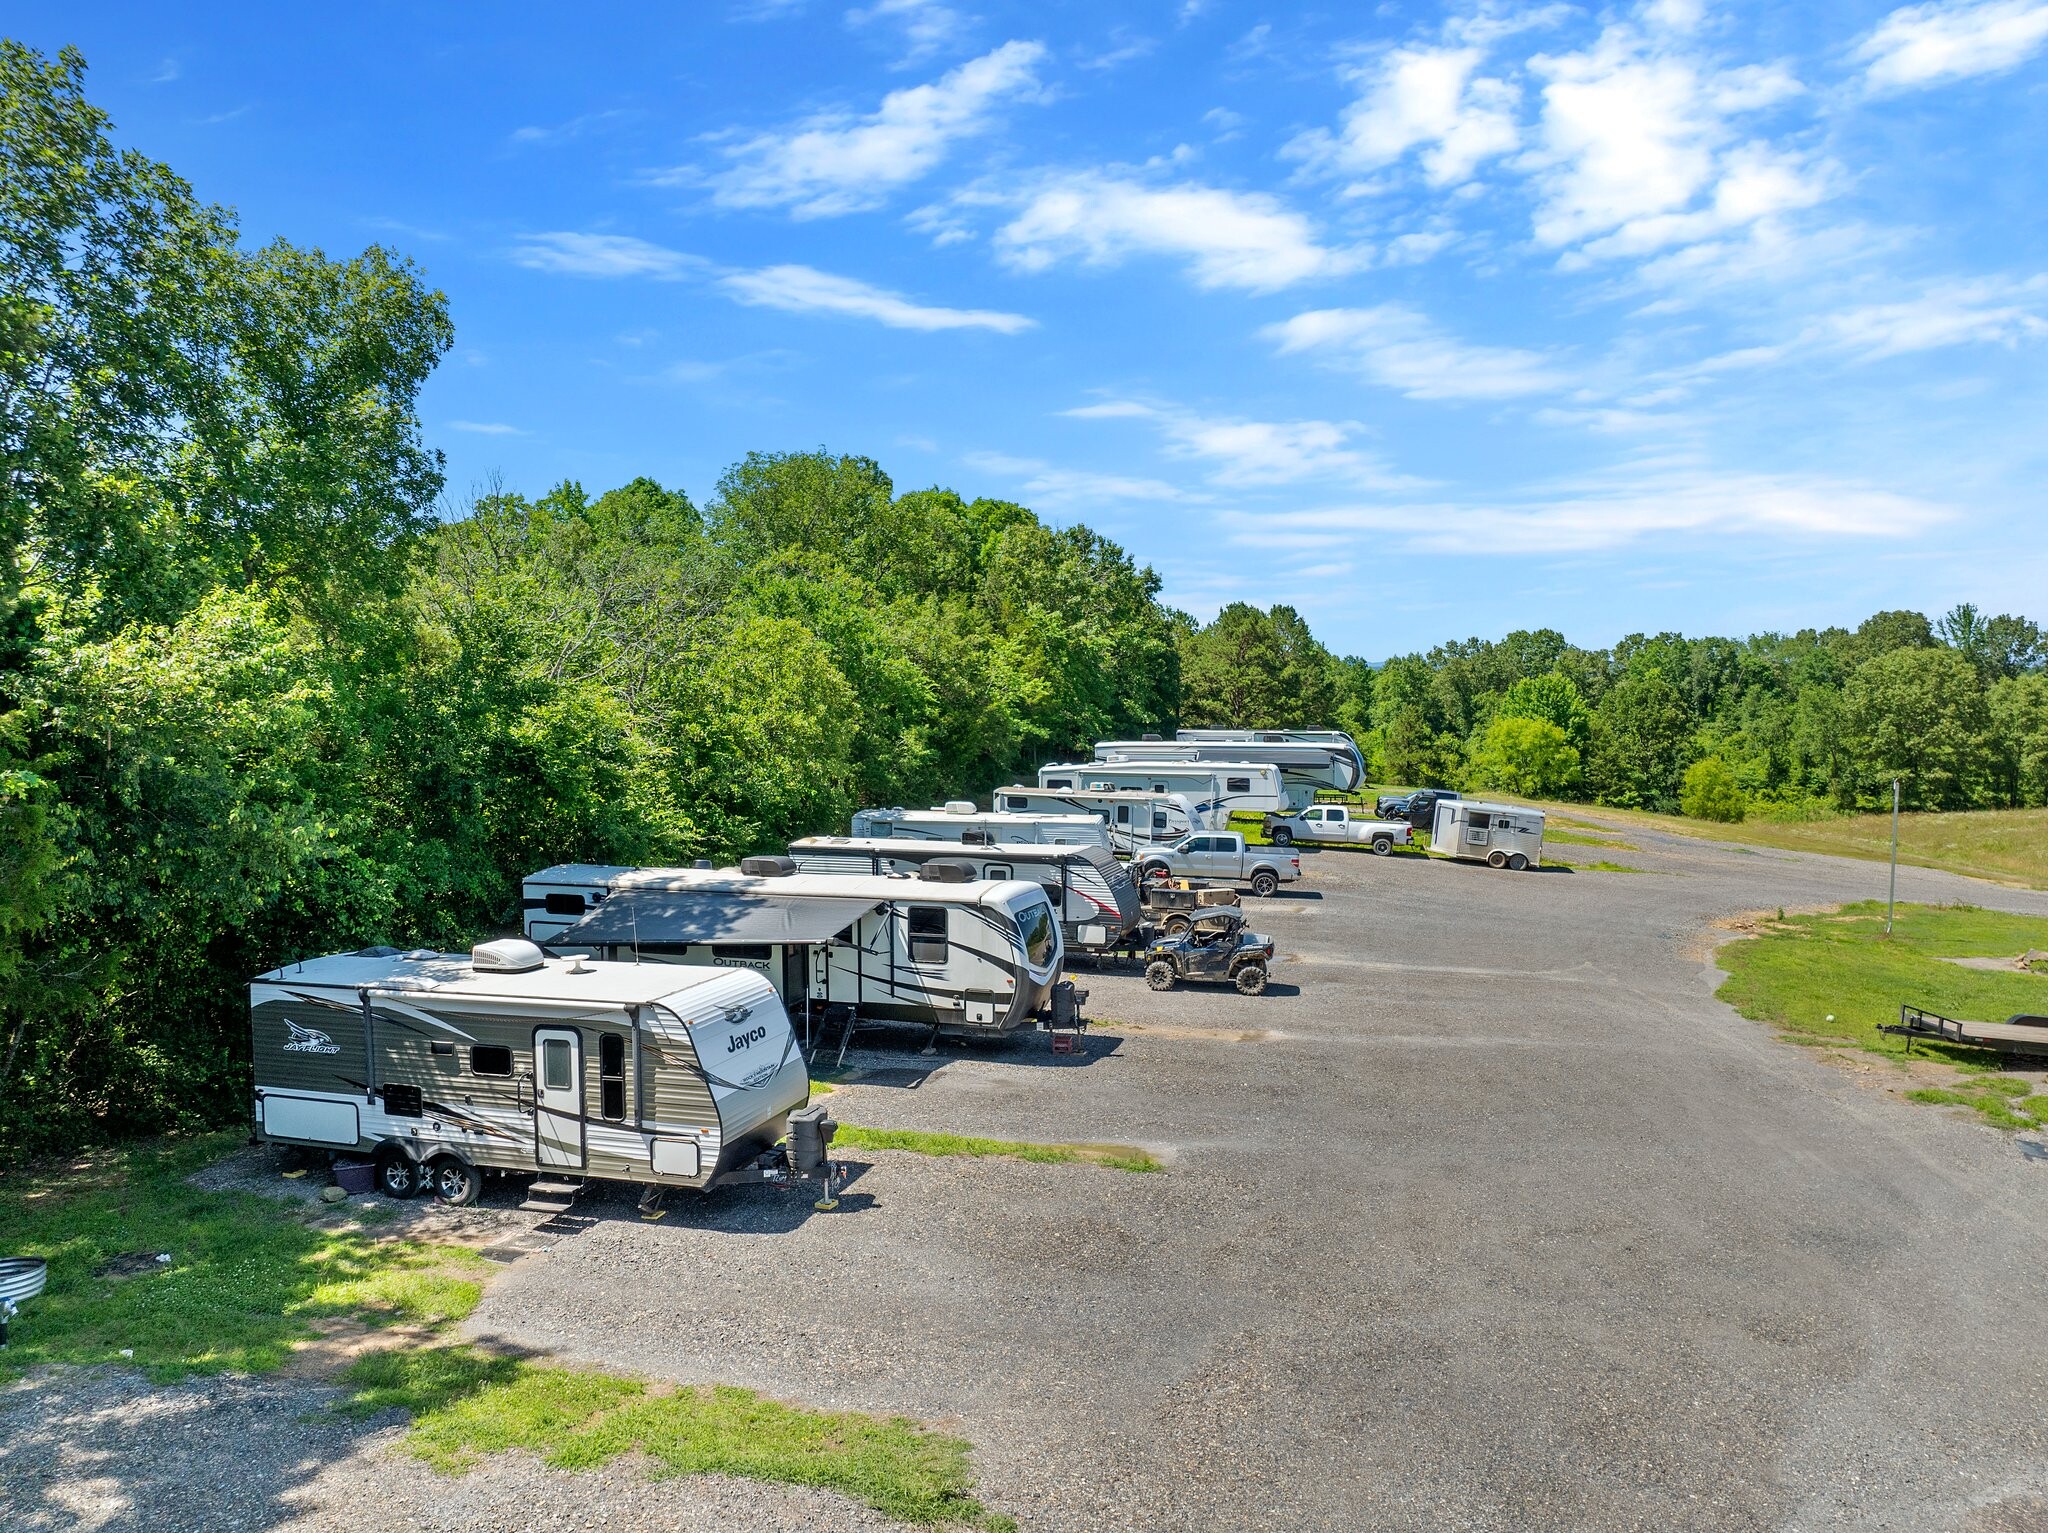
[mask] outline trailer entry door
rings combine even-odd
[[[545,1167],[581,1167],[584,1162],[581,1035],[574,1028],[541,1028],[534,1035],[536,1079],[535,1104],[536,1162]]]

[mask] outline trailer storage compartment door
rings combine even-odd
[[[352,1102],[265,1093],[262,1099],[262,1123],[264,1131],[269,1137],[340,1146],[354,1146],[359,1140],[358,1107]]]

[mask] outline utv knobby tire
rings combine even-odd
[[[1252,892],[1261,898],[1270,897],[1276,893],[1279,885],[1279,877],[1270,871],[1263,870],[1254,874],[1250,881]]]
[[[451,1207],[466,1207],[476,1203],[483,1189],[483,1175],[474,1166],[449,1155],[434,1162],[428,1171],[428,1185],[435,1199],[443,1205]]]
[[[1268,973],[1264,965],[1254,963],[1241,966],[1233,977],[1233,982],[1240,993],[1249,996],[1261,994],[1266,988]]]
[[[1151,990],[1162,992],[1171,990],[1175,985],[1177,976],[1172,965],[1163,961],[1154,961],[1147,966],[1145,973],[1146,983]]]
[[[376,1188],[382,1195],[397,1200],[404,1200],[415,1196],[422,1188],[423,1179],[421,1169],[410,1157],[395,1149],[388,1149],[378,1153],[375,1160]]]

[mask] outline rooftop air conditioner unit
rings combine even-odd
[[[961,800],[952,800],[946,802],[943,807],[943,812],[955,815],[972,815],[978,812],[977,806],[973,801]]]
[[[795,860],[785,856],[759,856],[742,859],[739,871],[748,876],[762,878],[776,878],[794,875],[798,871]]]
[[[973,864],[964,860],[954,859],[933,859],[922,865],[921,876],[924,881],[943,883],[966,883],[975,880],[976,872]]]
[[[471,950],[472,969],[477,973],[514,974],[530,972],[542,968],[546,960],[542,949],[534,943],[522,938],[505,938],[477,944]]]

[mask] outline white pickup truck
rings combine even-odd
[[[1412,828],[1408,823],[1368,818],[1340,805],[1317,805],[1291,815],[1267,814],[1262,824],[1267,837],[1278,846],[1288,846],[1297,841],[1354,843],[1368,846],[1375,855],[1389,855],[1396,845],[1413,845]]]
[[[1133,869],[1141,880],[1189,876],[1248,886],[1260,897],[1271,896],[1281,883],[1301,879],[1300,858],[1283,849],[1247,848],[1243,836],[1234,832],[1206,832],[1192,835],[1171,846],[1146,848],[1133,861]]]

